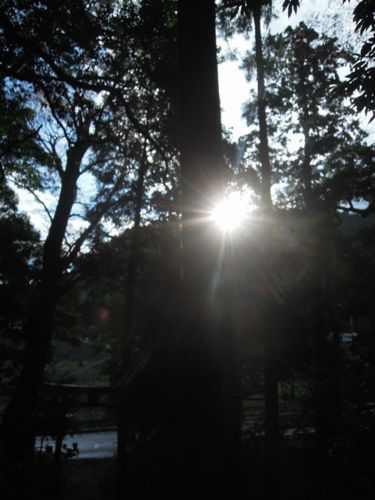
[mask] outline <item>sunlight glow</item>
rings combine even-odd
[[[247,203],[239,191],[235,191],[228,194],[225,199],[218,203],[213,209],[211,217],[217,226],[224,232],[231,232],[241,227],[246,217],[247,209]]]

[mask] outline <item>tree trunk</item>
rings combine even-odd
[[[272,211],[271,186],[271,167],[269,155],[268,133],[266,113],[266,98],[265,91],[264,66],[261,27],[261,6],[259,2],[255,2],[253,9],[253,13],[255,32],[255,45],[256,55],[257,77],[258,112],[259,128],[260,149],[259,153],[261,166],[262,192],[262,201],[263,209],[266,213]]]
[[[303,187],[303,202],[307,223],[307,247],[310,252],[310,280],[309,297],[310,314],[308,319],[310,335],[313,345],[314,364],[316,369],[314,394],[314,415],[315,437],[317,450],[323,457],[331,431],[329,421],[329,407],[334,397],[334,391],[329,391],[326,381],[331,379],[329,375],[335,362],[328,344],[328,324],[327,320],[328,306],[325,299],[329,292],[330,282],[328,273],[330,268],[331,242],[335,230],[330,216],[320,204],[319,196],[314,193],[314,167],[312,163],[313,155],[311,148],[312,144],[311,123],[312,119],[311,101],[308,91],[308,84],[306,72],[309,62],[305,55],[301,52],[298,56],[298,84],[302,97],[300,101],[302,127],[304,140],[303,156],[301,166],[300,181]]]
[[[133,328],[134,318],[134,309],[135,291],[136,277],[138,269],[140,254],[140,233],[141,213],[144,203],[144,182],[146,173],[148,168],[146,154],[146,144],[144,150],[139,169],[135,193],[135,204],[134,223],[130,245],[130,252],[127,277],[125,294],[127,318],[125,318],[126,330],[125,335],[131,334]]]
[[[176,442],[181,481],[179,498],[237,498],[239,463],[239,429],[240,407],[235,339],[230,305],[231,299],[227,277],[229,271],[223,249],[224,242],[210,221],[208,215],[214,204],[224,196],[224,175],[216,51],[215,24],[215,0],[179,0],[178,5],[179,106],[179,123],[182,183],[183,301],[184,314],[179,335],[179,353],[176,373],[178,382],[176,390]]]
[[[266,283],[265,290],[269,289],[264,298],[262,324],[264,343],[264,374],[265,396],[265,430],[266,452],[266,496],[267,500],[278,498],[280,493],[279,478],[279,413],[278,380],[277,329],[278,327],[276,317],[277,304],[274,302],[272,284]],[[264,218],[263,238],[265,256],[266,260],[272,262],[272,211],[273,207],[271,193],[271,167],[269,154],[268,131],[267,126],[263,50],[262,46],[261,17],[262,11],[260,2],[255,2],[252,8],[254,21],[257,76],[258,110],[260,148],[259,153],[261,167],[262,189],[262,207]],[[264,270],[268,267],[264,262]]]
[[[127,268],[127,276],[125,292],[125,312],[123,338],[121,339],[120,346],[119,372],[116,376],[115,382],[119,387],[118,426],[117,447],[118,451],[117,458],[117,492],[119,499],[129,494],[128,487],[126,483],[129,478],[128,473],[128,458],[127,441],[128,435],[126,415],[128,410],[126,404],[126,387],[122,387],[122,383],[121,376],[127,372],[126,359],[128,352],[133,347],[134,315],[135,294],[136,278],[139,265],[140,251],[140,234],[141,212],[144,202],[144,181],[148,166],[147,159],[146,142],[145,144],[138,172],[138,177],[135,192],[135,202],[134,225],[131,232],[129,261]]]
[[[59,283],[63,270],[61,258],[62,245],[68,221],[76,195],[76,184],[79,176],[81,161],[88,147],[87,142],[77,142],[68,153],[66,169],[63,175],[61,189],[57,206],[43,250],[42,274],[38,293],[35,301],[31,308],[24,329],[26,340],[26,347],[24,352],[20,377],[14,394],[6,410],[2,425],[2,438],[7,455],[11,460],[20,461],[33,457],[35,440],[34,427],[34,416],[37,397],[43,381],[44,368],[49,359],[51,342],[55,326],[55,315],[59,294]]]

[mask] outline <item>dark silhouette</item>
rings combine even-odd
[[[59,295],[59,283],[63,270],[61,259],[61,252],[65,233],[72,207],[74,203],[76,194],[76,184],[79,176],[82,159],[89,146],[88,133],[90,122],[89,120],[77,130],[77,141],[68,153],[66,169],[62,178],[62,186],[57,206],[44,247],[41,279],[37,295],[31,308],[25,327],[25,336],[27,340],[24,356],[21,375],[14,394],[6,411],[1,428],[3,442],[9,456],[15,459],[31,457],[34,452],[34,439],[33,418],[37,397],[43,381],[43,372],[49,357],[50,344],[55,327],[55,313]],[[8,441],[9,436],[14,436],[11,441]]]
[[[78,457],[79,455],[79,451],[78,444],[77,442],[73,442],[72,445],[72,447],[68,447],[66,443],[63,444],[62,447],[63,454],[65,458],[71,458]]]
[[[203,217],[224,194],[225,175],[223,162],[215,35],[215,4],[213,0],[197,1],[179,0],[178,5],[179,104],[179,121],[182,186],[182,222],[183,270],[182,294],[184,311],[178,337],[177,389],[179,398],[176,402],[176,432],[181,480],[179,498],[237,498],[239,463],[239,421],[240,415],[236,344],[231,306],[226,251],[221,263],[222,242],[221,237]]]

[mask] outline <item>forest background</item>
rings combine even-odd
[[[258,493],[274,499],[291,492],[282,457],[286,454],[299,463],[301,480],[293,481],[297,497],[308,480],[311,498],[324,486],[328,495],[370,495],[374,487],[369,466],[374,437],[374,151],[366,124],[374,115],[374,8],[370,1],[338,2],[332,22],[336,29],[345,6],[354,9],[353,39],[344,39],[324,21],[305,19],[279,33],[266,30],[276,9],[297,12],[301,2],[221,1],[192,2],[167,0],[128,2],[17,2],[2,0],[0,14],[1,88],[1,223],[0,290],[2,446],[6,462],[29,463],[34,453],[34,436],[40,421],[53,421],[57,402],[43,402],[43,383],[109,385],[117,388],[116,412],[102,417],[119,425],[118,490],[142,499],[158,488],[169,498],[245,497],[256,482]],[[238,61],[251,85],[243,110],[248,126],[236,141],[229,130],[221,131],[215,30],[223,39],[237,37],[250,47]],[[27,191],[46,212],[42,227],[35,227],[17,202]]]

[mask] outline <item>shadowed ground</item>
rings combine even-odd
[[[115,463],[113,459],[90,459],[86,460],[78,460],[66,461],[61,471],[60,482],[60,488],[56,500],[108,500],[114,497],[114,477]]]

